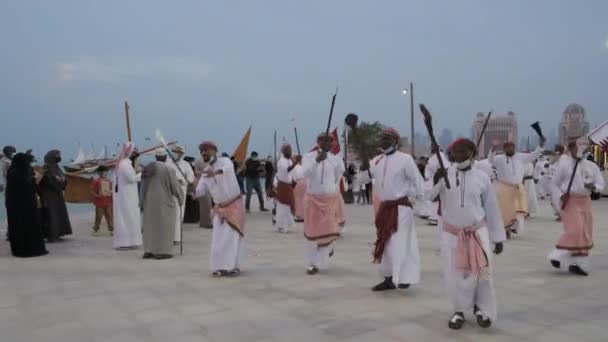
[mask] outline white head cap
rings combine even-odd
[[[167,155],[167,153],[165,149],[163,148],[157,148],[155,151],[155,156],[157,156],[162,157]]]

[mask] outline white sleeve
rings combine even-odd
[[[563,163],[562,163],[555,168],[555,171],[552,177],[551,182],[551,187],[554,193],[562,195],[561,187],[562,181],[566,174],[566,168],[565,168]],[[557,201],[553,203],[558,203],[560,199],[554,199]]]
[[[493,147],[491,147],[488,153],[487,159],[493,167],[495,163],[495,161],[496,154]]]
[[[311,177],[316,167],[320,164],[316,162],[315,154],[311,153],[308,153],[310,154],[305,155],[302,162],[302,171],[303,175],[307,178]]]
[[[433,186],[428,192],[428,198],[432,199],[433,200],[438,196],[444,191],[448,189],[446,188],[445,184],[445,181],[442,177],[438,182],[438,183]],[[433,181],[432,178],[431,181]]]
[[[126,168],[124,164],[123,167],[119,168],[120,170],[124,175],[127,183],[131,184],[136,183],[141,180],[141,174],[136,174],[136,173],[133,167],[129,164],[128,165],[127,163]]]
[[[336,156],[335,158],[336,168],[336,172],[335,176],[337,180],[338,185],[343,176],[345,171],[345,167],[343,161],[340,157]]]
[[[501,242],[506,240],[506,235],[504,227],[504,224],[498,204],[497,197],[494,187],[489,178],[484,175],[483,185],[485,189],[482,193],[482,200],[486,215],[486,221],[490,240],[494,243]]]
[[[544,148],[540,146],[539,146],[531,153],[519,153],[518,155],[521,161],[525,164],[530,163],[539,158],[544,150]]]
[[[208,190],[206,183],[204,180],[205,176],[202,176],[199,180],[198,184],[197,185],[195,193],[195,197],[198,198],[205,196],[207,194]]]
[[[411,197],[418,197],[423,195],[423,182],[422,177],[413,159],[408,156],[405,161],[406,161],[405,168],[406,176],[410,181],[413,185],[413,188],[411,189],[412,193],[407,195]]]
[[[599,168],[595,163],[591,162],[589,162],[591,168],[593,173],[593,183],[596,189],[596,191],[600,191],[600,192],[604,189],[605,185],[605,182],[602,174],[600,169]]]

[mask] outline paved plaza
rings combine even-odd
[[[499,317],[492,328],[484,330],[477,326],[471,316],[461,331],[451,331],[446,324],[453,312],[445,291],[440,266],[436,228],[417,222],[422,262],[422,282],[408,289],[372,294],[370,287],[381,280],[370,258],[375,231],[371,223],[371,207],[347,205],[348,229],[338,243],[330,265],[315,276],[305,275],[304,240],[299,226],[296,233],[279,234],[274,231],[268,213],[253,213],[247,217],[246,240],[246,257],[241,278],[214,279],[209,276],[208,255],[211,231],[187,224],[185,232],[185,254],[170,260],[141,260],[142,251],[114,251],[110,237],[92,237],[90,233],[91,219],[73,218],[76,234],[65,242],[49,245],[50,256],[30,259],[12,259],[7,242],[0,242],[0,342],[125,342],[154,341],[187,342],[273,341],[292,342],[307,341],[489,341],[607,341],[608,305],[608,199],[594,202],[595,234],[591,276],[583,278],[553,270],[545,259],[563,228],[553,220],[548,204],[544,203],[539,217],[528,220],[528,232],[506,244],[504,254],[494,259]]]

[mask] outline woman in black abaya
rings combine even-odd
[[[8,226],[8,230],[10,237],[10,245],[13,256],[18,257],[32,257],[44,255],[48,253],[45,246],[42,228],[37,207],[37,188],[33,170],[30,164],[34,158],[28,154],[20,153],[15,155],[7,174],[6,195],[6,202]]]
[[[61,160],[60,150],[51,150],[44,156],[44,173],[40,185],[40,192],[43,204],[44,222],[44,226],[46,237],[48,242],[54,242],[58,240],[63,236],[73,234],[63,193],[67,183],[63,172],[58,165]]]

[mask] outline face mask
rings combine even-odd
[[[254,156],[255,157],[250,158],[254,161],[256,161],[258,158]]]
[[[381,148],[382,153],[385,154],[389,154],[395,151],[395,147],[393,146],[390,147],[386,149]]]
[[[59,163],[63,160],[62,159],[61,157],[56,157],[56,159],[55,159],[57,163]]]
[[[462,170],[466,169],[470,167],[472,163],[472,160],[470,159],[468,159],[464,161],[459,163],[456,163],[456,166],[458,170]]]
[[[469,155],[465,161],[459,163],[455,163],[458,170],[462,170],[467,169],[473,164],[473,160],[470,158],[473,156]]]

